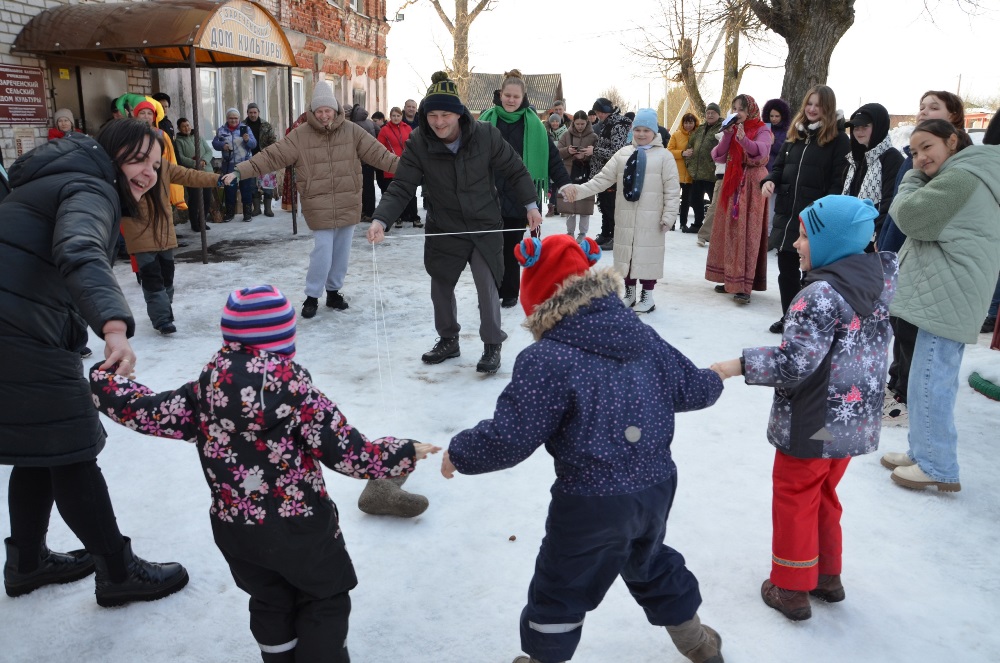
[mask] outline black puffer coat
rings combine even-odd
[[[536,193],[529,174],[518,154],[492,125],[477,122],[468,111],[460,118],[461,145],[455,154],[438,138],[427,122],[424,112],[419,114],[419,126],[408,139],[393,179],[372,217],[388,224],[400,216],[420,185],[431,207],[427,218],[424,257],[425,267],[430,277],[456,284],[473,250],[477,248],[487,261],[498,287],[503,277],[502,234],[496,233],[433,237],[435,233],[502,230],[500,208],[494,182],[497,175],[502,175],[512,186],[511,196],[525,205],[536,201]]]
[[[850,144],[848,136],[841,129],[833,140],[821,146],[816,139],[820,127],[812,125],[808,128],[799,128],[800,135],[805,134],[806,138],[793,141],[787,139],[777,156],[770,174],[761,182],[774,182],[776,195],[772,225],[768,248],[783,251],[794,251],[793,245],[799,236],[799,214],[812,203],[826,195],[838,195],[842,193]]]
[[[13,191],[0,205],[0,344],[5,349],[4,369],[0,375],[0,463],[27,466],[53,466],[94,459],[103,447],[106,438],[93,403],[79,352],[87,340],[87,325],[100,335],[104,324],[112,319],[125,321],[129,337],[134,331],[134,319],[111,269],[120,223],[120,201],[114,185],[116,171],[110,158],[94,140],[79,133],[46,143],[15,161],[10,172]]]
[[[527,218],[526,206],[518,201],[515,188],[510,184],[504,176],[498,174],[495,182],[501,204],[501,215],[506,218]],[[548,167],[549,178],[556,190],[571,182],[564,166],[557,147],[552,141],[548,141],[549,152]],[[524,132],[524,120],[510,124],[498,118],[496,126],[506,142],[512,146],[519,156],[523,156]],[[538,201],[539,205],[545,201]]]

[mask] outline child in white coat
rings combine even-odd
[[[624,276],[625,286],[624,302],[638,312],[649,312],[654,309],[653,290],[657,279],[663,278],[664,248],[664,234],[673,224],[680,197],[679,175],[673,156],[666,150],[658,133],[657,114],[652,108],[638,110],[632,125],[632,142],[616,152],[599,173],[584,185],[566,185],[560,192],[568,202],[604,191],[617,183],[615,221],[614,267]],[[641,284],[641,292],[637,293],[637,282]]]

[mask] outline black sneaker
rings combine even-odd
[[[326,296],[326,307],[338,310],[344,310],[350,307],[349,305],[344,299],[342,295],[337,291],[327,291]]]
[[[169,335],[174,333],[177,331],[176,326],[171,322],[169,322],[164,324],[157,328],[157,331],[163,335]]]
[[[599,234],[596,239],[596,242],[600,248],[605,249],[607,245],[613,245],[613,236],[608,236],[601,234]]]
[[[997,317],[988,318],[984,322],[980,330],[980,333],[993,333],[996,326]]]
[[[245,212],[242,219],[243,222],[250,222],[252,219],[252,214],[248,213]]]
[[[459,337],[454,337],[440,337],[430,351],[422,355],[422,362],[430,364],[438,364],[450,358],[460,357]]]
[[[314,297],[309,297],[307,296],[303,304],[301,312],[301,317],[306,319],[313,318],[316,314],[318,310],[318,299]]]
[[[419,216],[412,218],[412,227],[415,228],[422,228],[425,226],[424,225]]]
[[[92,350],[88,347],[84,346],[80,351],[80,354],[81,358],[88,358],[92,356]]]
[[[497,372],[500,366],[502,344],[490,344],[488,343],[484,345],[484,350],[482,356],[477,364],[477,372],[492,374]]]
[[[501,302],[501,308],[511,308],[515,307],[518,303],[518,297],[513,297],[503,298]]]
[[[769,330],[772,333],[778,334],[782,334],[784,330],[784,319],[782,318],[770,325]]]

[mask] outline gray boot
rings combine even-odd
[[[263,194],[259,189],[254,193],[253,197],[252,216],[260,216],[262,213],[261,206]]]
[[[722,639],[714,629],[701,624],[699,616],[695,614],[691,619],[677,626],[667,626],[666,628],[673,642],[680,653],[694,663],[725,663],[721,653]]]
[[[408,477],[404,476],[386,479],[369,480],[358,501],[358,506],[361,511],[370,515],[391,515],[408,518],[418,516],[430,506],[427,497],[407,492],[401,488]]]

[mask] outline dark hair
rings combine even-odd
[[[164,142],[160,132],[141,120],[133,119],[116,119],[104,125],[97,134],[96,139],[114,163],[117,171],[116,186],[119,196],[123,214],[139,220],[145,217],[147,224],[152,226],[154,235],[158,235],[164,223],[173,222],[164,200],[167,195],[163,187],[163,175],[165,160],[161,158],[161,165],[157,175],[157,185],[144,194],[141,201],[142,206],[134,200],[128,180],[122,176],[121,165],[145,158],[146,154],[141,152],[146,139],[157,142],[163,152]]]
[[[168,94],[160,92],[151,95],[151,98],[157,101],[161,102],[166,101],[168,105],[172,105],[171,99]]]
[[[1000,109],[998,109],[988,125],[983,137],[983,145],[1000,145]]]
[[[681,123],[682,127],[684,123],[690,121],[694,122],[696,126],[698,123],[697,117],[691,113],[686,113],[682,116]]]
[[[385,120],[385,115],[380,111],[375,111],[375,112],[371,114],[370,119],[375,120]]]
[[[186,122],[190,123],[189,119],[185,117],[179,117],[177,121],[177,126],[178,126],[182,123]]]
[[[583,110],[577,110],[573,116],[573,120],[588,120],[589,122],[589,117],[587,112]]]
[[[929,90],[920,97],[921,103],[927,96],[934,96],[944,102],[946,108],[954,117],[952,123],[957,130],[964,131],[965,125],[964,105],[961,98],[955,94],[947,91],[941,91]]]
[[[928,133],[937,137],[945,141],[949,140],[953,135],[957,135],[957,140],[956,153],[973,144],[968,134],[963,130],[956,128],[950,121],[941,119],[933,119],[929,120],[925,120],[917,124],[913,131],[914,134],[920,132]]]

